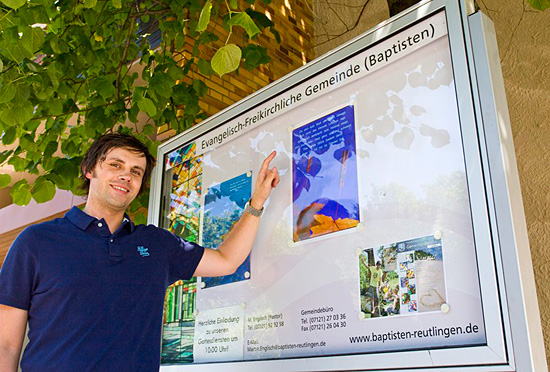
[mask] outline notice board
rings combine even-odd
[[[186,239],[215,249],[243,212],[262,161],[274,149],[278,153],[272,164],[280,170],[281,182],[267,202],[252,253],[233,275],[177,282],[168,289],[165,305],[162,358],[166,370],[219,368],[223,370],[314,370],[456,366],[501,365],[511,362],[506,345],[506,320],[499,293],[495,252],[480,149],[463,28],[463,12],[456,1],[429,1],[363,35],[159,147],[159,160],[152,186],[150,221]]]

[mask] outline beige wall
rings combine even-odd
[[[547,281],[550,276],[550,90],[550,43],[548,39],[550,32],[550,9],[543,12],[533,10],[525,1],[477,0],[477,6],[494,21],[497,36],[515,146],[530,243],[547,357],[550,365],[550,306],[550,286]],[[338,46],[388,18],[389,14],[386,0],[350,0],[346,2],[330,0],[314,0],[315,51],[318,56]]]
[[[520,1],[511,1],[485,0],[479,2],[481,9],[494,21],[499,47],[511,122],[525,210],[542,324],[546,350],[547,359],[550,363],[550,309],[547,305],[550,301],[550,286],[548,282],[550,271],[550,189],[550,117],[548,113],[550,88],[550,44],[547,39],[550,32],[550,9],[543,12],[534,11]]]

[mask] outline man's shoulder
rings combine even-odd
[[[20,233],[20,235],[27,236],[35,236],[54,231],[55,230],[68,225],[68,221],[63,217],[59,217],[54,219],[38,223],[35,223],[28,226]]]

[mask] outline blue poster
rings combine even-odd
[[[224,240],[234,225],[239,219],[244,211],[246,203],[251,198],[251,176],[248,174],[243,174],[226,181],[214,187],[209,188],[205,198],[202,242],[204,247],[216,249]],[[202,280],[204,288],[212,287],[229,283],[250,279],[250,256],[248,256],[234,274],[218,277],[203,277]]]
[[[355,135],[354,106],[350,105],[333,112],[294,130],[292,135],[293,159],[293,238],[295,242],[355,227],[360,221],[358,195],[356,146]]]

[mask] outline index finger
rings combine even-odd
[[[270,155],[264,160],[260,169],[260,172],[265,172],[269,167],[270,162],[272,161],[275,156],[276,156],[277,152],[275,150],[273,151],[272,151]]]

